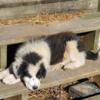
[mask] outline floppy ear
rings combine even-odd
[[[16,62],[14,62],[9,66],[8,70],[9,68],[9,72],[11,75],[12,73],[17,80],[18,77],[18,66]]]
[[[37,73],[36,76],[37,78],[42,79],[40,78],[45,78],[47,72],[45,67],[43,63],[41,65],[40,63],[40,68]]]

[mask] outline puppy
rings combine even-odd
[[[27,88],[33,91],[34,90],[39,88],[40,86],[40,82],[43,77],[44,79],[46,75],[49,70],[53,68],[50,67],[59,63],[63,69],[73,69],[78,68],[84,65],[86,59],[96,60],[98,57],[98,53],[93,53],[89,51],[88,52],[80,41],[79,37],[74,34],[70,33],[63,32],[58,34],[45,37],[29,41],[25,43],[17,50],[14,61],[9,67],[0,73],[0,81],[1,79],[3,83],[11,85],[12,84],[14,84],[20,81],[22,81]]]

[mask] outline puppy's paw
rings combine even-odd
[[[62,67],[63,70],[65,70],[69,69],[73,70],[78,68],[82,66],[76,66],[73,64],[69,63]]]
[[[16,83],[20,81],[20,79],[16,79],[12,74],[8,76],[3,79],[2,82],[7,85],[11,85]]]
[[[59,63],[51,66],[51,71],[56,71],[61,69],[63,65],[61,64],[63,63]]]

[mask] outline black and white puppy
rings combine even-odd
[[[60,33],[58,34],[49,36],[40,38],[41,39],[37,39],[30,41],[29,41],[24,44],[17,50],[14,62],[6,69],[0,73],[0,80],[1,80],[6,84],[14,84],[20,81],[22,81],[28,89],[32,90],[37,89],[39,88],[40,84],[40,80],[43,78],[45,78],[47,71],[52,67],[50,66],[60,63],[62,67],[63,65],[63,69],[74,69],[83,66],[85,63],[86,57],[87,59],[96,60],[98,57],[98,53],[95,54],[86,50],[82,44],[77,36],[71,33]],[[65,54],[66,56],[64,60],[64,58]]]

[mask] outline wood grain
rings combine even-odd
[[[0,19],[17,18],[27,16],[34,15],[38,14],[42,12],[47,12],[52,13],[53,11],[53,13],[57,12],[61,12],[68,11],[66,12],[73,11],[78,11],[85,10],[95,12],[98,6],[98,0],[88,0],[84,2],[84,0],[0,0]]]
[[[63,2],[67,0],[60,0],[62,1],[58,0],[0,0],[0,5],[3,5],[14,4],[27,3],[32,3],[33,1],[33,4],[43,3],[47,3],[58,2]],[[73,0],[69,0],[67,1],[71,1]]]
[[[84,17],[76,19],[69,21],[65,22],[67,21],[54,22],[47,24],[34,24],[28,23],[27,25],[27,23],[12,25],[1,25],[0,28],[0,45],[5,45],[15,43],[23,42],[30,39],[41,36],[46,35],[56,34],[60,32],[67,32],[65,31],[69,32],[70,31],[76,33],[86,32],[90,31],[99,30],[100,28],[100,13],[96,13],[94,14],[90,14]]]
[[[0,70],[3,70],[7,65],[7,46],[3,45],[4,46],[0,46]]]
[[[22,100],[21,97],[21,95],[12,97],[10,97],[3,100]]]

